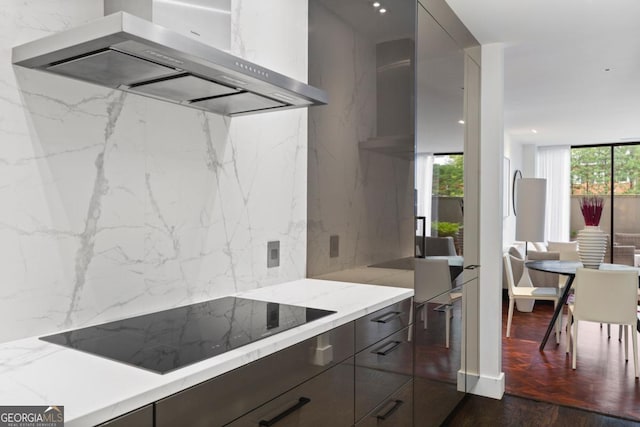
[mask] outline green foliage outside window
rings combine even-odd
[[[432,192],[434,196],[464,197],[464,171],[463,166],[464,162],[463,155],[447,155],[445,156],[436,156],[440,162],[434,164],[433,169],[433,183]]]
[[[616,194],[640,194],[639,180],[640,180],[640,145],[631,145],[629,146],[618,146],[614,148],[614,178]]]
[[[432,235],[436,236],[441,237],[455,236],[459,229],[462,224],[449,222],[440,221],[432,223]]]
[[[611,147],[606,145],[601,147],[590,147],[572,148],[571,153],[571,183],[572,195],[606,195],[611,194]],[[639,182],[640,176],[640,145],[614,146],[614,186],[616,194],[640,194]]]

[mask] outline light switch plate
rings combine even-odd
[[[280,241],[271,241],[267,243],[267,268],[278,267],[280,264]]]

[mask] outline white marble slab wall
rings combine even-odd
[[[309,69],[310,82],[326,89],[329,94],[329,105],[309,111],[308,220],[307,275],[311,277],[321,274],[413,255],[413,161],[359,149],[358,143],[376,135],[376,40],[358,32],[344,20],[322,6],[319,1],[310,1],[310,46]],[[339,235],[339,257],[330,257],[330,235]]]
[[[4,0],[0,9],[0,326],[0,342],[129,316],[304,277],[306,257],[306,205],[307,111],[293,110],[231,119],[10,65],[13,46],[102,16],[102,0]],[[292,77],[307,81],[307,5],[296,0],[233,0],[232,50],[244,57]],[[266,269],[266,242],[280,239],[281,261],[279,268]]]

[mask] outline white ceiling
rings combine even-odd
[[[640,141],[640,0],[447,0],[447,2],[481,44],[504,42],[505,80],[504,120],[506,131],[515,142],[549,145],[581,145],[598,143]],[[535,135],[531,129],[539,131]]]

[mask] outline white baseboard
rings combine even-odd
[[[466,373],[459,369],[457,377],[457,390],[459,391],[496,399],[501,399],[505,390],[505,377],[503,372],[497,377],[480,376],[475,373]]]
[[[480,376],[475,386],[470,390],[468,390],[469,393],[481,396],[497,399],[501,399],[504,393],[505,389],[505,377],[504,373],[500,373],[499,377],[494,377]]]

